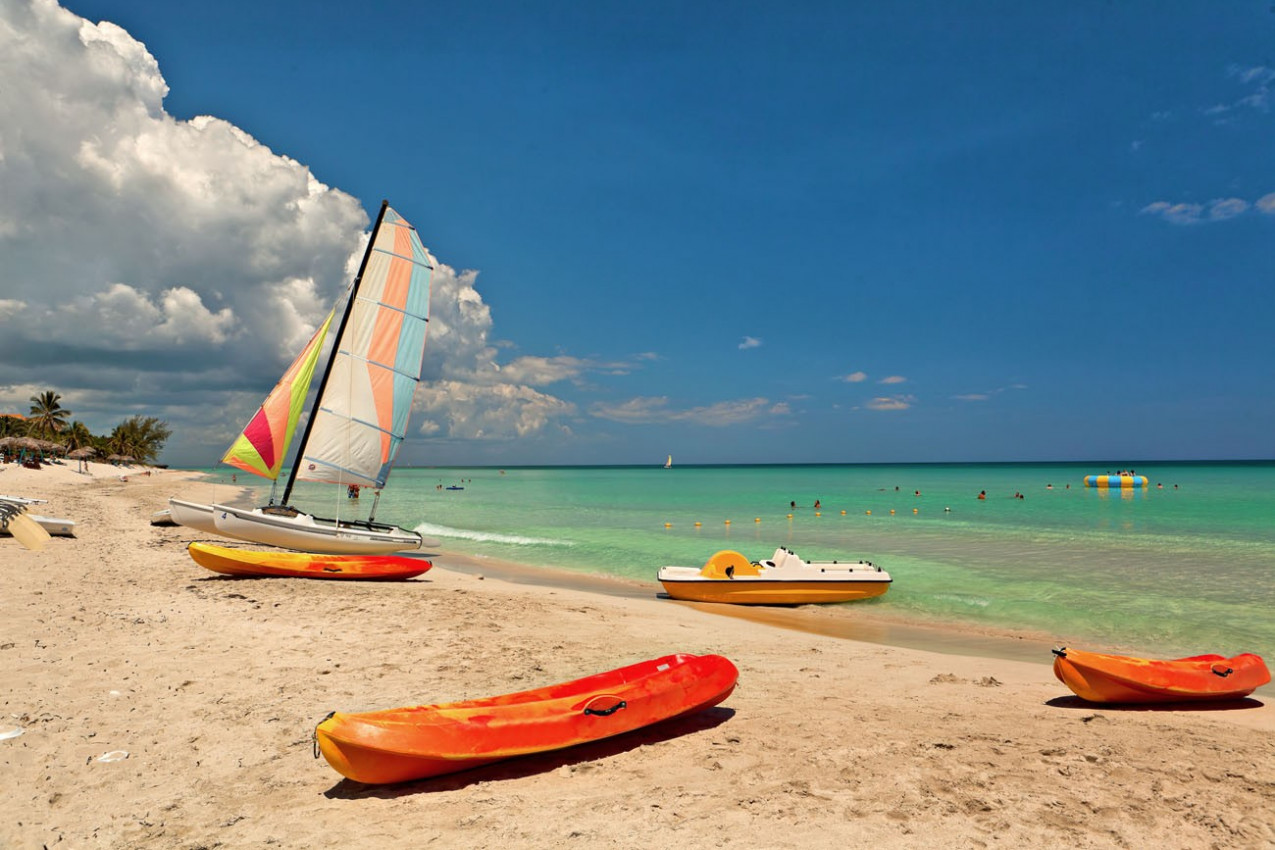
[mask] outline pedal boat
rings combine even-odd
[[[324,579],[369,580],[389,581],[410,579],[427,571],[433,566],[430,561],[419,558],[385,555],[343,555],[254,550],[223,547],[201,542],[193,542],[188,545],[188,553],[197,564],[211,571],[227,575],[257,577],[290,577]]]
[[[1270,673],[1261,657],[1248,653],[1229,658],[1220,655],[1210,654],[1172,660],[1155,660],[1088,652],[1067,648],[1053,649],[1055,657],[1053,668],[1056,677],[1082,699],[1098,703],[1168,703],[1239,699],[1271,681]]]
[[[807,562],[788,549],[779,547],[770,560],[751,562],[737,551],[723,550],[713,555],[702,568],[666,566],[658,571],[657,577],[670,597],[678,600],[740,604],[787,605],[846,602],[881,596],[889,589],[892,580],[889,574],[870,562]]]
[[[361,713],[331,713],[315,728],[316,759],[320,753],[337,772],[349,779],[368,784],[396,783],[442,775],[518,756],[552,751],[625,733],[659,722],[710,708],[726,699],[735,687],[739,672],[731,661],[719,655],[673,654],[564,683],[506,695],[438,705],[427,705]]]

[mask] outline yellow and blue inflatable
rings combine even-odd
[[[1145,488],[1148,484],[1147,476],[1135,475],[1109,475],[1087,475],[1084,481],[1086,487],[1130,489],[1137,488]]]

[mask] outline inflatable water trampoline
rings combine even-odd
[[[1137,488],[1144,488],[1148,486],[1147,476],[1126,474],[1108,475],[1090,475],[1083,479],[1086,487],[1130,489]]]

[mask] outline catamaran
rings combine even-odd
[[[423,538],[416,532],[374,521],[376,507],[406,433],[412,398],[420,376],[426,338],[432,261],[412,226],[384,201],[354,281],[281,499],[276,503],[274,490],[306,400],[325,337],[335,317],[335,307],[223,457],[222,462],[273,481],[269,505],[251,509],[170,499],[171,517],[179,523],[232,538],[309,552],[339,554],[374,554],[421,548]],[[318,517],[289,504],[297,480],[335,484],[345,492],[352,486],[374,488],[375,496],[368,519]]]

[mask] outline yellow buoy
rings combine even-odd
[[[794,514],[790,513],[786,515],[788,519],[792,519]]]
[[[847,511],[845,510],[841,510],[840,513],[843,516],[847,514]]]
[[[694,523],[695,527],[701,527],[701,522],[697,521]]]
[[[870,510],[866,510],[865,513],[867,515],[871,515],[872,513],[872,511]]]
[[[915,514],[919,513],[919,509],[913,507],[912,512]]]
[[[754,523],[760,523],[761,521],[760,517],[756,517],[754,521],[756,522]]]
[[[724,523],[725,525],[729,525],[731,524],[731,520],[727,519],[729,520],[725,520]]]
[[[671,523],[667,522],[664,525],[665,528],[669,528],[671,527]]]
[[[821,512],[816,512],[815,515],[817,517],[821,516]]]
[[[896,509],[890,509],[889,513],[892,515],[896,514],[895,510]]]

